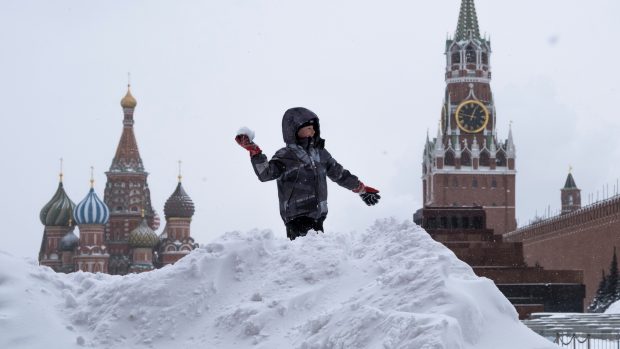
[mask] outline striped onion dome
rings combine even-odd
[[[107,223],[109,218],[109,209],[105,203],[99,199],[93,188],[92,187],[87,195],[74,209],[74,220],[78,225],[89,224],[94,224],[103,225]]]
[[[62,182],[59,182],[58,188],[52,199],[40,210],[40,220],[44,226],[68,226],[74,209],[75,205],[67,195],[64,189]]]
[[[79,243],[79,238],[73,233],[73,229],[72,231],[67,232],[63,238],[61,238],[60,243],[60,249],[63,251],[72,251],[76,248]]]
[[[159,239],[156,233],[148,226],[146,218],[143,218],[140,224],[129,234],[128,241],[130,246],[136,248],[142,247],[151,248],[155,247],[158,243]]]
[[[195,211],[194,203],[185,191],[182,186],[181,182],[179,182],[176,189],[166,202],[164,208],[164,213],[166,218],[191,218]]]

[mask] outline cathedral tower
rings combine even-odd
[[[104,273],[108,273],[109,257],[104,241],[104,231],[109,219],[109,210],[106,204],[101,201],[94,191],[94,180],[91,174],[91,187],[89,193],[74,209],[74,218],[80,230],[79,246],[77,248],[74,259],[75,265],[75,270],[80,270],[94,273],[99,272]]]
[[[58,272],[63,271],[62,264],[62,257],[61,240],[67,234],[73,231],[72,220],[72,212],[75,205],[67,195],[64,189],[63,182],[63,175],[61,170],[59,183],[57,190],[49,202],[40,210],[40,222],[45,226],[39,255],[39,261],[40,265],[48,266]]]
[[[423,171],[423,201],[425,207],[481,207],[485,210],[488,227],[498,234],[516,230],[515,209],[515,167],[516,151],[510,128],[507,140],[503,142],[498,141],[496,129],[496,110],[490,85],[491,79],[491,45],[490,40],[481,36],[473,0],[462,0],[456,31],[453,38],[447,40],[445,49],[446,63],[445,77],[446,85],[437,137],[431,141],[428,136],[424,150]]]
[[[164,210],[166,221],[166,225],[160,239],[159,257],[161,265],[173,264],[181,258],[188,254],[198,246],[190,235],[190,224],[195,210],[193,202],[182,186],[181,175],[179,174],[177,187],[173,193],[165,203]]]
[[[110,169],[106,172],[107,180],[104,196],[104,201],[110,210],[110,218],[106,229],[105,238],[110,255],[109,268],[110,274],[127,274],[130,263],[130,248],[128,241],[130,232],[138,226],[142,220],[141,211],[145,210],[145,218],[152,229],[158,229],[158,218],[151,205],[150,193],[147,181],[148,174],[145,170],[139,153],[134,131],[134,111],[137,103],[128,86],[127,94],[120,100],[124,116],[122,134],[113,160]]]
[[[581,201],[580,190],[577,186],[570,170],[564,186],[561,190],[561,203],[562,207],[561,214],[566,214],[581,208]]]
[[[155,268],[153,262],[154,248],[159,242],[159,238],[152,229],[148,226],[146,218],[142,217],[140,224],[136,228],[132,230],[128,237],[128,243],[131,250],[131,263],[129,268],[129,272],[134,273],[139,273],[152,270]]]

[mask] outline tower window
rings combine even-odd
[[[466,51],[466,62],[469,63],[476,63],[476,52],[472,46],[467,46]]]
[[[464,166],[472,166],[472,162],[471,157],[469,151],[465,150],[467,151],[463,151],[461,155],[461,165]]]
[[[488,54],[486,52],[482,52],[481,54],[481,58],[482,64],[487,65],[488,65]]]
[[[490,166],[490,155],[488,151],[486,150],[485,150],[481,152],[479,162],[480,166]]]
[[[574,202],[573,197],[572,195],[569,195],[569,199],[568,201],[569,205],[573,205]]]
[[[452,53],[451,58],[451,63],[454,64],[460,64],[460,52],[454,52],[456,53]]]
[[[454,166],[455,164],[455,156],[453,151],[450,150],[446,152],[445,156],[445,160],[444,162],[446,166]]]

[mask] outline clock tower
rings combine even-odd
[[[516,153],[510,128],[508,132],[508,139],[502,142],[498,139],[496,129],[497,114],[490,85],[491,79],[491,44],[489,39],[480,35],[474,0],[462,0],[457,27],[454,37],[447,39],[445,48],[446,64],[445,76],[446,86],[437,135],[432,141],[427,137],[424,150],[423,171],[423,197],[424,207],[482,207],[486,214],[487,228],[494,230],[496,235],[516,230],[515,209],[515,165]]]

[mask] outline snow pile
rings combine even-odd
[[[613,303],[605,310],[604,314],[620,314],[620,301],[618,301]]]
[[[451,348],[502,349],[553,348],[552,344],[532,332],[519,322],[515,310],[489,279],[476,277],[469,266],[458,260],[451,251],[431,239],[425,231],[412,224],[386,220],[377,223],[362,234],[314,233],[291,242],[268,231],[255,230],[247,233],[227,233],[216,241],[198,249],[174,265],[144,274],[123,276],[96,275],[78,272],[68,275],[54,273],[49,269],[26,263],[5,253],[0,256],[0,348],[68,348],[81,346],[100,348],[289,348],[312,349],[343,348]]]

